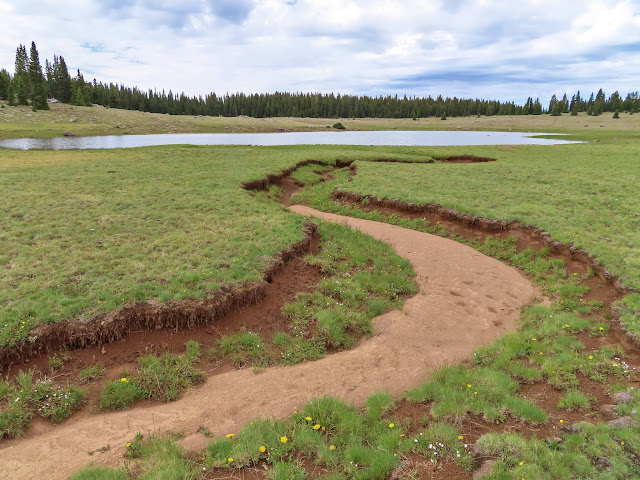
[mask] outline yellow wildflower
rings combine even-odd
[[[320,429],[320,425],[319,424],[315,424],[313,427],[314,430],[318,430]]]
[[[259,449],[260,452],[263,453],[266,451],[266,447],[264,446],[260,446]]]
[[[336,447],[334,445],[330,445],[329,448],[331,450],[335,450]]]
[[[288,438],[285,436],[281,436],[280,439],[281,443],[286,444],[288,442]]]

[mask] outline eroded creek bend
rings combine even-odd
[[[383,390],[397,396],[423,382],[435,368],[468,358],[478,346],[488,344],[508,330],[514,329],[520,308],[537,293],[537,288],[517,270],[457,242],[432,235],[381,223],[324,213],[303,206],[293,206],[293,212],[347,225],[388,243],[402,256],[409,260],[417,274],[418,294],[406,300],[402,311],[392,311],[375,319],[373,337],[362,342],[354,349],[330,355],[320,360],[286,367],[274,367],[257,374],[250,369],[230,371],[210,377],[203,385],[190,391],[180,400],[166,404],[136,407],[126,411],[74,417],[60,426],[31,434],[26,438],[0,443],[1,477],[11,471],[11,478],[41,478],[45,472],[48,478],[65,478],[92,460],[116,465],[122,460],[122,447],[139,432],[146,433],[171,431],[184,433],[181,444],[190,449],[205,448],[207,440],[197,429],[204,424],[215,437],[237,431],[250,420],[259,416],[275,418],[284,417],[311,398],[326,395],[334,396],[361,407],[371,393]],[[108,444],[113,448],[97,457],[90,457],[86,452],[99,449]]]

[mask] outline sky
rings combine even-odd
[[[123,85],[197,95],[233,93],[308,92],[365,95],[434,96],[493,99],[523,103],[529,95],[546,103],[552,95],[573,94],[579,89],[583,97],[603,87],[607,96],[617,89],[622,95],[640,90],[640,0],[523,0],[518,2],[494,0],[133,0],[0,0],[0,66],[13,74],[16,46],[36,42],[42,64],[56,54],[64,57],[72,76],[78,68],[86,79]]]

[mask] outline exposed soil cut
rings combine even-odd
[[[412,163],[410,164],[419,163],[433,163],[436,161],[432,159],[422,160],[406,160],[402,159],[386,158],[379,158],[381,159],[369,160],[373,162],[384,163]]]
[[[238,431],[246,422],[258,416],[282,418],[311,398],[329,394],[361,407],[369,394],[384,390],[396,396],[428,379],[429,373],[439,366],[464,362],[479,345],[487,344],[514,327],[521,306],[538,293],[535,287],[515,270],[457,242],[395,226],[323,213],[297,205],[291,211],[345,224],[391,244],[401,256],[407,257],[418,274],[419,294],[405,301],[405,310],[390,312],[374,320],[375,337],[361,342],[355,349],[338,353],[315,362],[285,367],[275,367],[258,374],[248,369],[236,370],[229,364],[202,364],[209,377],[205,384],[188,392],[183,398],[170,404],[140,403],[129,411],[94,415],[83,413],[56,427],[43,421],[35,422],[24,439],[0,442],[1,479],[6,472],[12,472],[8,478],[40,478],[45,471],[48,478],[63,478],[92,460],[113,465],[120,463],[125,444],[139,432],[146,433],[173,431],[186,435],[180,443],[193,452],[205,447],[208,440],[200,431],[205,426],[215,437]],[[294,298],[296,292],[313,290],[323,275],[295,256],[301,252],[317,248],[317,241],[310,233],[307,244],[296,249],[283,269],[275,267],[250,300],[233,304],[210,325],[188,324],[190,329],[158,329],[148,320],[102,350],[102,345],[75,351],[57,375],[70,375],[99,358],[113,377],[127,361],[132,366],[142,353],[166,351],[182,352],[186,340],[197,339],[206,345],[244,326],[248,330],[258,331],[266,338],[284,326],[280,307]],[[335,191],[335,199],[369,210],[374,209],[413,218],[423,218],[469,240],[483,240],[488,236],[499,237],[516,236],[518,249],[550,247],[554,256],[564,259],[568,273],[586,274],[589,267],[595,273],[587,282],[592,290],[586,299],[600,299],[608,312],[612,303],[628,290],[584,251],[551,240],[548,234],[515,222],[500,222],[462,215],[438,205],[419,206],[368,196],[369,204],[362,207],[362,196]],[[581,390],[596,399],[591,411],[560,412],[556,406],[562,392],[541,381],[522,385],[521,394],[550,413],[546,424],[534,425],[511,419],[497,425],[469,415],[464,421],[461,431],[470,445],[488,431],[514,431],[543,438],[557,436],[564,426],[580,420],[598,421],[606,419],[599,406],[611,401],[601,384],[580,377]],[[419,472],[420,478],[470,479],[473,475],[449,460],[435,465],[419,455],[409,454],[403,457],[403,466],[393,471],[390,478],[401,478],[403,473]],[[620,344],[625,350],[624,360],[632,367],[640,367],[640,357],[634,343],[615,325],[606,337],[578,336],[587,350]],[[300,185],[288,177],[293,170],[243,185],[247,188],[265,189],[276,183],[283,188],[282,204],[288,205]],[[416,432],[430,411],[430,405],[401,402],[391,415],[408,418]],[[207,472],[206,478],[266,478],[260,466],[231,472],[226,469]],[[21,366],[46,370],[45,356]],[[311,477],[325,473],[313,464],[308,464]],[[108,444],[111,449],[90,456],[84,452],[98,450]],[[631,385],[640,386],[637,372],[631,378]],[[350,163],[337,161],[339,168]]]
[[[94,318],[87,322],[67,321],[34,329],[32,336],[36,336],[35,341],[22,341],[15,346],[0,349],[0,372],[7,367],[25,362],[54,350],[79,348],[113,343],[134,332],[143,331],[176,330],[210,324],[220,317],[245,305],[254,304],[265,298],[267,287],[282,264],[310,251],[316,228],[314,224],[309,224],[303,239],[276,257],[261,282],[231,287],[224,287],[213,296],[204,300],[161,303],[151,301],[123,308],[104,317]]]
[[[197,431],[202,424],[215,436],[236,432],[248,421],[258,416],[277,418],[286,416],[311,398],[324,395],[332,395],[359,406],[374,392],[385,390],[396,396],[420,384],[438,366],[455,363],[465,359],[481,344],[487,344],[514,327],[520,309],[536,292],[535,287],[517,271],[462,244],[435,236],[379,223],[330,215],[296,206],[294,210],[324,217],[361,230],[393,245],[399,254],[409,259],[417,273],[420,293],[406,300],[403,312],[392,311],[374,320],[374,336],[351,350],[333,354],[318,361],[291,366],[270,368],[258,374],[249,369],[228,371],[209,378],[202,386],[192,389],[181,399],[170,404],[140,405],[128,411],[73,417],[62,425],[28,433],[27,438],[0,442],[0,457],[5,471],[11,472],[14,478],[40,478],[45,471],[50,478],[63,478],[92,460],[112,464],[120,463],[125,444],[139,432],[181,432],[186,436],[181,442],[185,447],[195,450],[205,447],[208,439]],[[85,452],[98,450],[108,444],[112,449],[89,457]]]
[[[270,340],[278,330],[287,331],[290,323],[282,313],[282,306],[294,301],[297,293],[314,291],[324,275],[318,267],[310,265],[300,258],[296,256],[276,271],[265,284],[262,298],[256,302],[240,306],[212,319],[210,323],[196,325],[190,328],[158,329],[147,330],[143,328],[132,332],[118,340],[107,344],[63,351],[65,360],[62,366],[54,370],[50,369],[48,363],[49,355],[41,355],[26,362],[9,365],[3,373],[10,378],[21,370],[31,369],[58,379],[74,379],[77,372],[86,367],[98,363],[108,370],[113,369],[118,370],[131,364],[135,364],[141,355],[167,352],[183,354],[187,340],[197,339],[203,348],[214,345],[223,336],[243,330],[257,332],[266,340]],[[225,369],[217,362],[212,363],[204,361],[200,368],[210,375]],[[319,246],[319,237],[313,234],[310,252],[317,253]]]
[[[501,238],[515,237],[517,241],[516,245],[519,251],[529,248],[536,250],[545,247],[549,247],[552,257],[564,259],[568,274],[578,273],[585,277],[588,268],[592,270],[594,282],[604,282],[614,288],[616,299],[632,292],[586,251],[561,242],[553,241],[549,233],[541,231],[534,226],[524,225],[517,221],[503,221],[463,214],[439,204],[418,204],[402,202],[396,199],[381,199],[371,195],[363,195],[336,190],[333,195],[334,199],[349,205],[357,204],[360,208],[366,211],[378,210],[387,215],[395,214],[412,219],[421,218],[435,225],[440,224],[450,232],[467,240],[484,242],[488,237]],[[366,197],[367,205],[361,203]]]
[[[438,161],[442,162],[453,163],[477,163],[492,162],[497,160],[495,158],[487,157],[480,157],[472,155],[459,155],[457,156],[435,157]]]

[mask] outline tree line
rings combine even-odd
[[[15,67],[13,76],[4,67],[0,72],[0,99],[8,101],[9,105],[31,105],[34,110],[49,108],[47,98],[54,98],[63,103],[89,106],[96,104],[107,107],[177,115],[276,117],[304,117],[327,118],[365,117],[406,118],[493,115],[539,115],[546,113],[553,115],[586,113],[590,115],[599,115],[605,112],[622,112],[637,113],[640,109],[640,98],[637,91],[628,93],[624,99],[617,91],[607,97],[602,89],[586,98],[579,91],[569,99],[565,93],[561,100],[554,94],[546,108],[539,99],[530,97],[521,105],[507,101],[443,97],[367,96],[279,92],[262,94],[228,93],[220,96],[213,92],[203,97],[153,90],[143,91],[136,87],[85,80],[79,69],[72,78],[62,56],[54,55],[53,61],[45,60],[44,74],[36,46],[32,41],[29,56],[24,45],[19,45],[16,51]]]

